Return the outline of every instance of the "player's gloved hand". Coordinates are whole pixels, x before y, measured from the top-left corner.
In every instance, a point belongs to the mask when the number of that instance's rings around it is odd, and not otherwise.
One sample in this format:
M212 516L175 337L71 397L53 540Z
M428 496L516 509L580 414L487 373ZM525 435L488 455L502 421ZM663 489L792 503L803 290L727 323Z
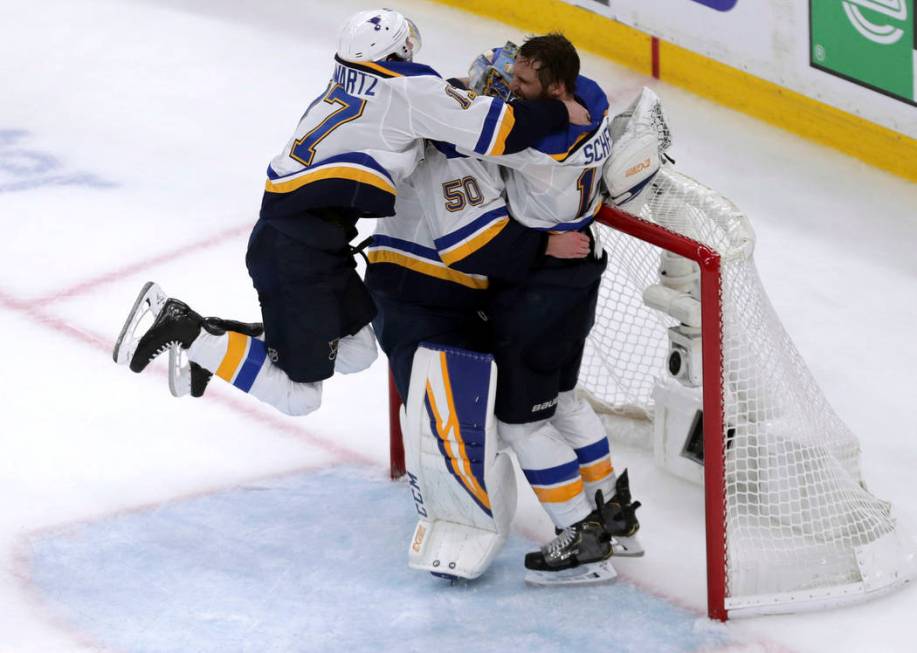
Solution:
M557 234L549 234L545 254L557 258L568 259L583 258L589 255L590 251L590 240L587 235L579 232L566 232Z
M588 111L581 105L573 99L562 100L566 107L567 107L570 124L579 125L587 125L591 124L591 120Z

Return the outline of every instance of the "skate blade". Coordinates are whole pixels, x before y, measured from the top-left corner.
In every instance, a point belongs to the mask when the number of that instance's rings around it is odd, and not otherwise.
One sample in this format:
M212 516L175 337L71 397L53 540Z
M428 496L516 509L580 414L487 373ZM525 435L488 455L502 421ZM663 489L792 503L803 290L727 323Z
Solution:
M613 582L616 578L617 573L610 560L605 560L598 562L584 564L574 568L556 571L547 571L527 570L525 580L527 584L538 586L583 585L588 585Z
M191 375L190 364L186 361L180 345L174 344L169 349L169 371L168 375L169 387L171 394L175 397L181 397L190 394L191 390Z
M617 536L612 538L611 545L612 543L613 553L615 557L640 557L644 556L645 552L639 540L634 536L629 537Z
M151 318L147 328L152 325L168 298L159 286L153 282L147 282L141 290L123 326L115 345L113 352L113 359L117 364L126 365L130 363L137 346L139 338L135 335L140 325L148 316ZM141 333L145 332L145 328Z

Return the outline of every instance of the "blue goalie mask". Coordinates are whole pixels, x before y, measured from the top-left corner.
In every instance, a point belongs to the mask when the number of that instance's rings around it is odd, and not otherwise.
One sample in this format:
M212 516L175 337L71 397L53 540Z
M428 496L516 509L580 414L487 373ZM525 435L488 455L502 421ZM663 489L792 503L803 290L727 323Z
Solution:
M487 51L475 58L469 69L469 81L471 89L479 94L500 98L506 102L514 97L510 87L513 77L513 69L518 47L513 43L508 41L504 46Z

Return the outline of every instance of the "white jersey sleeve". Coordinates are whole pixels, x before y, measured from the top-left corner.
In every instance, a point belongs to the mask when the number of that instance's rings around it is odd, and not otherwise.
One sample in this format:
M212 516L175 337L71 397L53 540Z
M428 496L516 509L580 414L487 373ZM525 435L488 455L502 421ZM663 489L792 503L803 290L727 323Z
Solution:
M327 88L306 110L289 141L269 165L261 216L278 219L293 217L315 208L345 208L360 216L392 216L398 185L412 172L422 155L424 137L452 141L480 154L496 155L520 150L566 122L566 110L560 102L523 103L516 108L493 98L476 96L448 85L432 68L408 62L346 62L337 58L334 72Z
M612 150L612 144L607 99L599 87L592 81L580 76L577 82L577 95L586 105L593 117L592 123L586 127L569 126L566 132L550 135L524 151L495 159L484 157L504 166L508 205L514 218L530 228L552 231L579 230L591 222L601 205L600 183L603 167ZM462 153L473 154L468 150L461 149Z

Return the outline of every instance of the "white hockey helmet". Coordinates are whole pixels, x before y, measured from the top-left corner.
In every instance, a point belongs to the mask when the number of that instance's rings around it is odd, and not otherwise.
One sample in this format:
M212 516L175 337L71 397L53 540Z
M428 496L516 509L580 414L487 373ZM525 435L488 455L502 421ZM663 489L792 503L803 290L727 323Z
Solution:
M387 9L378 9L359 12L347 20L339 35L337 54L342 60L355 62L383 60L390 55L395 55L404 61L412 61L414 55L420 50L422 42L419 30L414 23L399 12Z

